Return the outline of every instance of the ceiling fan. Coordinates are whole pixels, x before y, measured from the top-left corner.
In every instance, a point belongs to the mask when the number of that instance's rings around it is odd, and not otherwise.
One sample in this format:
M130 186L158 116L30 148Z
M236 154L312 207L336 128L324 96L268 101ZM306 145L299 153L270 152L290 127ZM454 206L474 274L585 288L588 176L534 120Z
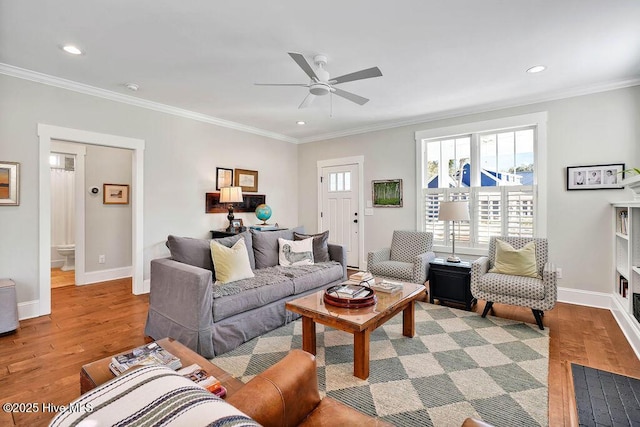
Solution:
M302 54L289 52L288 54L309 77L312 80L307 84L300 83L280 84L274 84L256 83L256 85L267 86L294 86L305 87L309 89L309 93L301 103L298 108L305 108L309 106L317 96L323 96L329 94L335 94L362 106L370 100L368 99L344 90L340 89L334 86L342 83L383 76L378 66L358 71L330 79L330 73L324 69L327 63L327 57L324 55L316 55L313 59L316 67L315 71Z

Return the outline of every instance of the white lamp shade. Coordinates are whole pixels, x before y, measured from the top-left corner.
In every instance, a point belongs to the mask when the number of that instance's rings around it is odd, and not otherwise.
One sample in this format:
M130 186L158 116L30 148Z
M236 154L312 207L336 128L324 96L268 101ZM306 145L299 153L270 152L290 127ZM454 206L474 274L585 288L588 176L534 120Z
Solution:
M442 221L465 221L470 219L469 209L469 205L467 201L446 201L444 202L440 202L438 219Z
M220 189L220 196L219 203L234 203L243 202L242 189L241 187L224 187Z

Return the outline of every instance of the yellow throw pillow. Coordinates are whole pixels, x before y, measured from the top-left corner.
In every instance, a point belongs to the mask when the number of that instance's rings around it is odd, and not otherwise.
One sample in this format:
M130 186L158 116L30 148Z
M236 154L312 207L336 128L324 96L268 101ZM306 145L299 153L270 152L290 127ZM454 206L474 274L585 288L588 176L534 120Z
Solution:
M496 245L495 262L494 267L488 272L512 275L539 278L537 267L535 249L536 251L535 242L529 242L522 248L518 250L514 249L511 245L501 240L496 239Z
M213 239L210 244L216 279L217 283L226 283L247 278L255 277L251 269L248 254L245 243L245 239L241 238L230 248L220 244Z

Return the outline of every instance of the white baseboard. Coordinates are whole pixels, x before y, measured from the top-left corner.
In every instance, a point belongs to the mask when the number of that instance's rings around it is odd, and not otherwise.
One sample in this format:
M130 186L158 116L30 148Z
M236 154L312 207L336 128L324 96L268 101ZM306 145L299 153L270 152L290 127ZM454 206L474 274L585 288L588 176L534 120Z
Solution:
M621 306L616 298L612 298L611 312L616 320L627 340L633 349L636 355L636 357L640 359L640 331L636 319Z
M17 304L18 312L18 316L19 320L23 320L31 318L39 317L41 315L39 309L40 304L39 300L33 300L31 301L22 302Z
M113 280L124 278L132 276L132 266L126 267L90 272L84 272L84 285Z
M64 264L64 260L52 260L51 263L51 268L61 268Z
M573 304L593 307L598 308L611 309L613 299L611 294L599 292L587 291L569 288L558 287L558 296L557 300L560 302L564 302Z

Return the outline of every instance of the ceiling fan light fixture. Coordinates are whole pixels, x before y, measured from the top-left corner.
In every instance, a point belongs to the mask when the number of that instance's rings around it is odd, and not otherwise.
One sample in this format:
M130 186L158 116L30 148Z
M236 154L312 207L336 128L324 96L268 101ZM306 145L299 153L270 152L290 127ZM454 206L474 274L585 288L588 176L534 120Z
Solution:
M543 65L536 65L526 70L527 73L533 74L541 72L545 70L547 68Z
M84 53L79 48L73 45L65 45L61 48L66 52L73 55L81 55Z

